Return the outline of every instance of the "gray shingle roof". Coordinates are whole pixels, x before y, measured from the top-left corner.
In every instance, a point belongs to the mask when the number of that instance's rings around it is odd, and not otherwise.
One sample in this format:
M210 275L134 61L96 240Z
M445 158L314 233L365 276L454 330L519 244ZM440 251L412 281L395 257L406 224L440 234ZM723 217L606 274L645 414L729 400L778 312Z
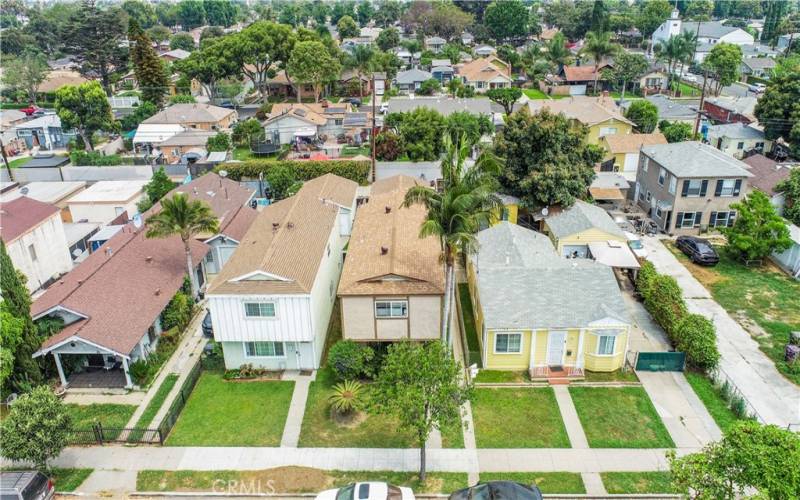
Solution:
M777 64L775 60L771 58L767 57L755 57L753 58L747 58L743 59L742 63L751 69L771 69L775 68Z
M675 101L664 95L659 94L646 97L646 100L657 106L659 120L686 120L695 118L697 106L688 105L682 102Z
M709 134L718 137L727 137L733 139L764 139L764 133L756 128L738 122L736 123L724 124L711 126L708 128Z
M432 78L432 76L429 72L417 69L406 70L408 71L399 72L395 79L398 84L412 84L416 82L422 82Z
M751 177L744 163L708 145L693 141L686 142L646 146L642 148L642 153L650 157L679 178L724 177Z
M741 28L730 26L725 26L721 23L716 21L707 21L705 22L700 22L699 37L702 38L719 38L739 29ZM698 23L696 22L684 22L682 26L684 31L687 31L693 34L697 33Z
M484 114L491 117L493 113L491 100L483 98L466 98L462 99L440 98L423 98L415 97L414 99L404 98L393 98L388 101L388 112L408 112L420 107L427 107L437 111L442 115L447 116L455 112L462 111L468 111L473 114Z
M624 233L617 225L605 210L595 205L590 204L580 200L576 200L574 204L569 208L554 216L547 219L547 225L555 236L560 239L589 229L596 228L610 234L624 238Z
M472 259L478 270L477 280L485 325L489 329L542 328L563 328L584 327L593 322L609 317L614 318L622 323L630 323L624 302L611 268L593 261L577 259L565 259L558 256L547 238L541 234L507 222L503 222L478 233L479 251Z

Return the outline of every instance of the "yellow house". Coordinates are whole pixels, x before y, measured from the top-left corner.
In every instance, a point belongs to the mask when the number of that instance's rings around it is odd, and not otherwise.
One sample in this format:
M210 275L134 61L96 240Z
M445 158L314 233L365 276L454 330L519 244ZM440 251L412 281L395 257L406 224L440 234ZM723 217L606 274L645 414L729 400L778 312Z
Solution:
M537 113L544 109L548 109L551 113L562 113L568 118L584 125L588 128L588 134L586 140L587 144L600 145L601 138L608 135L619 134L623 135L632 133L634 124L624 116L614 100L606 95L596 97L584 96L573 96L568 98L552 100L528 100L528 107L532 113Z
M492 225L502 221L507 221L517 225L520 199L514 196L503 194L497 194L502 204L502 208L499 208L492 211L492 219L491 221Z
M571 207L557 214L545 219L543 230L549 236L559 255L566 257L572 257L587 258L589 253L589 244L595 242L617 241L627 245L627 238L623 231L613 220L603 208L577 199Z
M478 233L479 251L471 257L467 267L467 273L484 368L494 370L528 370L535 379L561 376L582 377L585 370L607 372L620 369L624 364L628 346L630 323L621 293L611 268L593 261L565 259L557 254L548 238L540 233L506 222L501 222Z
M648 134L613 134L602 137L600 144L605 151L606 155L601 165L601 171L614 172L619 172L630 182L635 182L639 158L639 151L643 146L657 144L667 144L666 138L659 132Z

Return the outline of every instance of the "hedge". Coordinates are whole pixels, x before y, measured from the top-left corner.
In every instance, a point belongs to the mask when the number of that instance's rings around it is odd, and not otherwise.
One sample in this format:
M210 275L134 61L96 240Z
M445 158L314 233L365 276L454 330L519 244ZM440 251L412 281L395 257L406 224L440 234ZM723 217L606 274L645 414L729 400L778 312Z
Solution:
M658 274L652 284L653 288L645 299L645 305L653 317L666 331L670 337L674 336L677 323L683 316L687 314L686 306L681 295L681 290L677 282L672 276Z
M219 165L215 171L226 170L230 178L237 181L245 179L257 179L260 173L266 174L269 170L278 166L287 166L296 172L298 178L302 181L310 180L325 174L330 173L349 179L363 185L367 185L370 168L370 162L366 161L338 160L318 161L278 160L261 160L255 159L237 163L227 163Z
M84 151L72 151L70 154L70 160L73 165L78 166L113 166L122 165L123 161L122 157L115 154L109 155L105 155L98 151L92 151L88 152Z
M687 314L676 324L674 337L678 351L685 352L691 364L704 370L712 369L718 365L720 356L716 346L716 334L714 324L705 317L698 314Z

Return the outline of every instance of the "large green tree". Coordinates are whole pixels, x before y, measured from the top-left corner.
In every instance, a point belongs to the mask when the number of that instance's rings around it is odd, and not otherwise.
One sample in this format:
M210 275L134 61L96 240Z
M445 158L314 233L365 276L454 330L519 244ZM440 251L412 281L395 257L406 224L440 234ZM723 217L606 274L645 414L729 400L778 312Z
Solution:
M636 25L643 37L648 43L648 53L652 49L651 44L652 36L655 31L664 21L670 17L673 7L667 0L651 0L640 4L641 8L636 18Z
M766 2L766 6L764 26L761 35L761 41L774 46L777 40L779 33L778 27L785 17L790 6L790 2L780 1Z
M594 0L590 30L593 32L602 32L609 29L609 25L608 21L609 13L604 0Z
M292 50L287 68L287 73L300 83L309 84L314 88L315 102L318 102L324 84L334 81L339 75L341 70L341 63L332 56L328 49L319 41L304 41L296 43ZM300 94L298 90L298 103L300 98Z
M452 142L456 142L463 138L471 145L477 144L481 137L494 133L494 126L490 117L484 114L477 115L468 111L458 111L448 115L445 119L445 124L446 130L450 137Z
M173 35L170 39L170 49L172 50L181 49L190 52L194 51L196 48L195 44L194 39L189 33L181 32Z
M376 39L376 43L379 48L384 51L387 51L398 46L400 41L399 33L397 29L393 27L389 27L382 30Z
M175 187L175 183L167 175L163 166L161 166L153 175L149 182L144 186L144 190L151 205L156 203L159 201Z
M471 387L461 383L461 366L443 342L436 341L427 343L400 342L389 347L372 393L372 399L375 411L397 417L401 429L412 432L420 449L420 462L419 479L424 482L426 478L426 445L431 432L436 429L461 425L460 407L471 398Z
M738 45L722 42L714 46L706 57L703 62L703 66L713 73L715 82L715 94L719 95L723 87L730 85L736 81L740 74L743 55L741 49Z
M130 19L129 24L128 40L131 45L130 50L131 61L134 65L134 70L143 101L153 102L159 109L163 106L165 96L168 90L169 80L165 67L152 46L152 42L149 37L141 28L136 20Z
M393 24L394 22L399 21L402 10L402 4L397 0L381 0L376 4L378 5L376 13L374 18L377 24L386 28Z
M180 24L184 30L190 30L204 25L206 21L205 9L202 0L182 0L177 4L176 13L176 22Z
M237 6L230 0L204 0L203 5L207 23L213 26L229 27L235 23L237 15Z
M128 15L130 21L134 21L140 26L145 29L149 28L157 24L158 20L155 9L151 3L138 0L125 0L121 5L122 10Z
M571 51L567 48L566 44L567 40L564 34L559 32L549 41L545 43L546 52L545 53L545 58L552 64L557 67L559 72L560 72L563 66L570 64L573 58Z
M508 87L506 88L501 88L491 89L486 92L487 97L494 102L502 106L506 114L512 114L514 104L519 100L522 95L522 90L516 87Z
M532 209L544 205L557 205L570 206L576 198L584 198L595 175L594 164L601 160L603 153L598 147L586 144L588 129L583 125L571 123L563 114L554 114L544 110L536 114L531 114L526 107L510 116L504 129L495 138L495 147L498 155L505 159L505 167L500 178L504 191L520 198L525 206Z
M17 58L5 61L2 76L2 81L7 87L25 92L29 102L35 104L39 86L44 80L49 72L49 68L43 55L30 51L24 53Z
M352 17L348 16L344 16L339 19L336 26L338 31L340 40L344 40L346 38L350 38L359 36L360 30L358 25Z
M62 87L56 92L55 109L61 121L62 126L66 129L75 129L83 140L85 151L93 151L92 136L98 130L113 131L117 128L112 112L110 104L98 81L90 81L76 86L68 85Z
M433 161L439 158L442 151L442 141L446 125L443 116L436 111L426 107L421 107L408 112L388 114L385 121L386 126L395 129L402 140L406 154L413 161Z
M797 226L800 226L800 168L795 168L791 170L788 178L780 182L775 186L775 190L783 194L785 201L785 205L783 215Z
M344 59L344 66L351 69L355 70L358 77L359 87L359 96L363 98L364 86L362 82L362 78L367 77L376 67L376 53L374 49L371 45L358 45L353 48L352 53Z
M483 21L493 38L499 42L509 41L513 43L522 41L527 37L528 31L528 9L525 5L522 0L494 0L485 10Z
M780 252L789 248L792 244L786 223L776 212L767 195L760 191L753 191L740 202L731 204L731 209L736 210L737 214L733 227L720 229L727 238L726 250L740 260L751 260L764 259L774 252Z
M15 361L15 355L17 347L23 339L24 328L25 324L24 320L13 316L8 310L8 306L4 302L0 301L0 391L6 387L6 382L9 381L14 369Z
M648 71L650 64L644 56L645 55L621 51L614 59L614 63L613 68L604 73L604 77L612 81L621 82L621 102L625 101L625 95L628 85L639 80Z
M646 134L652 133L655 129L658 123L658 110L655 104L643 99L633 101L625 113L625 117L632 121L635 125L638 132Z
M225 37L221 46L224 54L238 65L243 75L249 79L261 95L262 99L266 100L269 94L268 80L270 74L280 62L289 60L289 54L296 40L294 33L288 26L268 21L257 21L237 34Z
M794 155L800 157L800 60L797 65L793 66L784 65L771 79L763 96L758 100L754 112L759 121L764 127L765 134L768 139L773 140L780 138L790 144Z
M213 98L218 97L219 86L224 79L238 74L240 70L239 61L230 56L225 50L225 43L223 38L213 39L203 48L192 53L189 57L174 64L176 69L189 80L195 79L204 87L206 94Z

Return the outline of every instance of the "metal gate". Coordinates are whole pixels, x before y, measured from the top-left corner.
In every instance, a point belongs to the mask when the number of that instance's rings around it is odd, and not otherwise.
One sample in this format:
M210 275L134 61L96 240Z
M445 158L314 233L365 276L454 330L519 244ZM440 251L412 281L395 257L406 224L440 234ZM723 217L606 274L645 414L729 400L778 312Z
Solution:
M645 371L684 371L685 363L685 353L681 352L639 352L636 359L635 369Z

